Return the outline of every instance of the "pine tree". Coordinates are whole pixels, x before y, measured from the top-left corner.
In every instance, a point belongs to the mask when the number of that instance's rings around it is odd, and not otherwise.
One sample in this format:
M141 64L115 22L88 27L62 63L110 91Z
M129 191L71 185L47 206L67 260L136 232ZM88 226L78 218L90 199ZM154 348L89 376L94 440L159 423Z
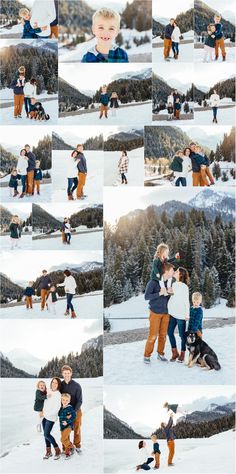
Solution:
M206 267L205 271L204 272L203 291L203 295L204 307L207 309L211 307L214 304L215 300L215 293L214 282L210 271L209 268Z

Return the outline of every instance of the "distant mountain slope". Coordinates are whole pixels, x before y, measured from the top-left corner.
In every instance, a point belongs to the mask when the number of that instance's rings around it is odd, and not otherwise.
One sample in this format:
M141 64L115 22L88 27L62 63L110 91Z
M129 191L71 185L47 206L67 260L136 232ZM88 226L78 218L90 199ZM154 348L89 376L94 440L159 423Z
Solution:
M217 11L211 8L206 4L203 2L199 0L195 0L194 7L195 5L194 27L195 32L199 35L200 34L207 31L207 25L213 21L214 17L214 15ZM227 20L223 18L221 20L223 27L224 35L227 39L235 35L235 26Z
M59 107L61 112L65 108L71 107L71 110L76 110L76 108L84 107L88 107L88 106L91 102L91 98L82 93L70 84L63 79L59 77Z
M134 149L142 147L144 143L144 136L143 129L141 130L137 130L133 130L125 131L121 131L117 133L110 135L104 143L104 150L107 151L121 151L123 150L130 151Z
M1 300L0 300L2 304L7 302L8 298L10 300L18 299L19 301L23 295L23 291L24 291L22 287L12 282L7 276L2 273L0 273L0 287L1 291L0 292L1 296Z
M53 132L52 135L52 149L55 150L73 150L73 147L69 144L64 141L56 132Z
M177 15L176 18L177 23L180 29L181 33L187 32L191 30L193 30L193 25L194 21L193 19L194 13L194 9L192 8L184 12L183 12ZM158 20L153 18L153 29L152 27L153 36L161 36L164 32L165 27L168 23L168 19L165 25L164 25L159 21Z
M154 127L152 126L145 126L145 157L150 159L163 157L168 158L172 158L174 153L178 150L183 149L189 145L190 141L188 135L179 128L175 127L165 126Z
M141 439L144 437L143 436L135 432L128 424L121 420L108 410L104 407L104 438L107 439Z
M5 225L4 224L8 225L10 222L12 217L12 213L6 208L4 206L0 205L0 221L1 225Z
M33 378L34 376L24 371L17 368L12 364L8 358L1 353L0 354L0 377L3 378Z
M34 231L37 228L44 228L47 230L52 229L56 230L61 228L62 224L62 222L57 219L49 213L43 209L40 205L34 204L33 205L33 218L32 222Z

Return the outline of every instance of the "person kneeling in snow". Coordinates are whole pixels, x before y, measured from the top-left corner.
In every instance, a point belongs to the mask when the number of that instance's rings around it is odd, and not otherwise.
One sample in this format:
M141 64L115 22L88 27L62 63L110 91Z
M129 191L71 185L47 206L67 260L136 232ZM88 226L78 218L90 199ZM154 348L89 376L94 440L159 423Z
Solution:
M43 107L41 102L36 100L37 99L33 98L31 99L30 110L29 115L30 119L39 120L49 120L50 118L51 117L47 114L46 113L44 108Z
M147 448L146 442L142 440L143 441L140 441L138 445L139 451L139 463L136 467L136 471L142 469L146 471L151 469L150 465L154 460L154 458L149 455Z

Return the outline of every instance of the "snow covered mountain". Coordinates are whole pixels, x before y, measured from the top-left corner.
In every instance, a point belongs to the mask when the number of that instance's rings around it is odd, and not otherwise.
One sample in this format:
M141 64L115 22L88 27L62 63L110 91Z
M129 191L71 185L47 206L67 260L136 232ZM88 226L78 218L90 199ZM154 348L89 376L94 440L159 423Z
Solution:
M11 362L12 362L14 366L20 369L25 371L30 374L35 375L38 373L41 368L45 365L46 361L38 358L32 355L32 354L21 348L15 348L6 354L6 355Z
M152 77L152 69L150 68L146 68L139 71L127 71L123 73L117 74L115 74L112 78L113 81L118 80L143 80L148 79Z
M217 136L215 135L210 134L206 133L204 129L200 127L191 127L187 132L192 141L193 140L201 143L201 145L209 149L210 150L216 150L217 142L218 144L221 139L223 139L224 132L218 131Z
M103 348L103 336L101 335L96 338L94 338L90 339L83 344L81 349L81 353L91 348L99 350L102 350Z
M216 192L209 189L205 189L197 194L195 197L190 200L188 204L193 207L196 207L202 209L209 209L213 211L219 212L221 215L235 217L235 205L233 196L227 194L223 192Z
M184 93L185 93L191 88L192 84L191 82L187 83L183 83L180 81L174 78L170 78L169 80L168 78L168 85L172 87L173 88L177 89L179 92Z
M142 439L143 436L135 432L133 428L128 424L120 419L104 407L104 438L107 439Z
M65 269L69 269L78 273L83 273L91 271L98 269L100 269L103 267L103 263L94 261L92 262L82 262L81 264L63 263L57 266L58 265L52 266L49 270L49 272L58 271L64 271Z

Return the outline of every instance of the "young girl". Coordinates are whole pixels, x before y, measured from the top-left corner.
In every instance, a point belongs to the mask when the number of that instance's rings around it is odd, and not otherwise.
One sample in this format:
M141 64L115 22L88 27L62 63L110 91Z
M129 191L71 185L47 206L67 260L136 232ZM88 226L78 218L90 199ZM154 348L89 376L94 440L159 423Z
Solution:
M170 167L171 170L174 171L175 181L175 186L180 186L180 184L185 187L187 186L187 180L188 172L190 171L191 167L191 162L189 158L180 150L176 152Z
M110 99L110 107L112 110L112 116L116 117L116 109L119 108L118 97L117 93L116 92L112 92Z
M118 169L121 176L121 180L122 184L128 184L126 173L128 173L129 159L127 155L127 151L123 151L121 156L118 162Z
M10 235L11 245L11 250L13 250L15 248L19 248L19 246L18 244L21 237L21 231L20 220L18 216L16 215L14 215L11 220L11 222L9 226Z
M63 230L65 238L65 244L66 242L69 246L70 245L71 237L71 227L70 220L67 218L65 218L63 224Z
M78 181L77 174L78 176L78 171L77 167L78 161L78 154L77 150L74 150L71 154L67 167L67 179L68 183L67 190L68 200L73 200L73 192L77 189Z
M204 51L204 57L203 62L210 62L214 61L215 49L215 42L216 44L215 34L216 28L214 24L210 24L207 28L207 36L205 40Z
M26 152L27 153L25 149L22 149L20 152L20 156L18 160L17 167L17 171L20 176L21 176L21 180L22 188L21 193L19 197L22 198L23 198L26 192L26 185L27 175L28 161L28 157L26 156Z
M137 466L136 467L137 472L138 470L142 469L146 471L151 469L150 465L154 460L154 458L150 456L149 452L148 454L147 446L146 442L142 440L138 444L139 453L138 454L139 461Z
M40 422L37 426L37 431L40 431L41 433L41 419L43 415L43 412L44 402L47 398L47 392L46 385L44 381L40 380L37 384L37 389L35 394L34 411L39 412Z
M189 318L190 305L189 304L189 283L190 281L188 272L185 268L181 267L173 274L176 281L172 284L173 294L170 298L168 304L168 313L170 316L168 331L168 334L172 350L172 354L171 363L177 360L182 363L184 361L186 348L186 322ZM181 353L179 354L177 350L176 340L174 333L176 326L178 326L179 335L181 339Z
M162 295L166 297L167 293L163 278L163 267L165 263L175 263L180 260L180 256L177 252L174 258L169 258L169 246L166 244L162 243L157 246L157 247L153 262L151 274L151 279L159 282L161 290ZM171 287L171 283L172 279L170 279L167 283L167 288L170 289Z
M181 34L180 29L177 24L178 23L174 22L174 29L171 36L172 42L172 50L174 55L174 59L178 59L179 53L179 43Z
M16 168L12 169L8 186L9 186L10 190L10 196L16 197L19 193L17 189L18 185L18 181L21 177L18 173Z
M47 303L47 307L48 311L54 315L56 315L56 308L57 296L56 287L53 285L51 285L49 292L46 299Z

